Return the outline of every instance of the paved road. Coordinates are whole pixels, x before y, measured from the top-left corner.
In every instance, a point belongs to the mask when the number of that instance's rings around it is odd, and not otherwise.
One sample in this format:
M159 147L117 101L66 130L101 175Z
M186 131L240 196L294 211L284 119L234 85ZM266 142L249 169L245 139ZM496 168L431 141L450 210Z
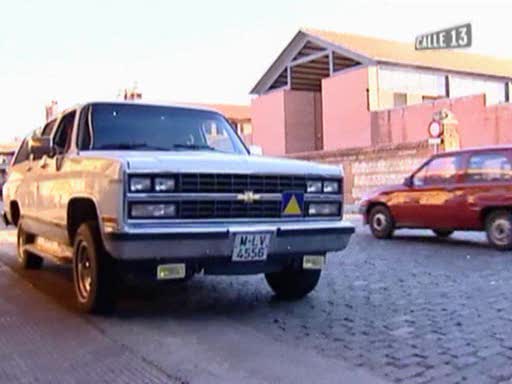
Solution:
M61 267L50 266L39 272L22 272L15 266L13 242L0 245L0 324L0 381L39 376L39 382L58 382L55 377L81 380L102 378L108 382L181 382L370 383L388 382L417 383L512 383L512 254L500 253L489 248L483 235L462 233L449 240L438 240L425 231L404 231L392 241L376 241L360 226L348 249L342 254L332 255L318 288L311 296L300 302L287 303L274 300L262 277L198 277L187 284L169 288L155 299L137 292L128 292L115 315L110 317L81 316L74 313L70 273ZM82 364L81 358L86 366L76 372L73 368ZM43 351L53 351L48 357Z

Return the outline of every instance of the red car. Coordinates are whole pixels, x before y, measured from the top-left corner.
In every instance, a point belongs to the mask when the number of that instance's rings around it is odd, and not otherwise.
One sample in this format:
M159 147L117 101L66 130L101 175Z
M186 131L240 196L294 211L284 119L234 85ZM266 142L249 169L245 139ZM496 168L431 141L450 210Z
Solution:
M498 147L487 147L442 153L435 155L421 165L418 169L405 179L402 185L387 187L375 192L361 203L361 211L374 236L381 239L392 237L394 230L401 228L429 228L439 237L448 237L456 230L467 230L486 231L489 242L498 249L503 250L512 249L512 146L500 146Z

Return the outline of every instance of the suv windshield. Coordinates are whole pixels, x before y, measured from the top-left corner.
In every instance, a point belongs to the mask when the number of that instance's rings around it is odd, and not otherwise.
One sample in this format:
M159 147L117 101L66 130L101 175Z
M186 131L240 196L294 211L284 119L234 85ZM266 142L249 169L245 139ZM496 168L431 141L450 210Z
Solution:
M189 150L198 151L217 151L221 152L247 154L245 148L227 121L219 113L185 108L130 104L113 104L92 104L90 120L92 128L93 138L89 148L96 150L146 150L179 151Z

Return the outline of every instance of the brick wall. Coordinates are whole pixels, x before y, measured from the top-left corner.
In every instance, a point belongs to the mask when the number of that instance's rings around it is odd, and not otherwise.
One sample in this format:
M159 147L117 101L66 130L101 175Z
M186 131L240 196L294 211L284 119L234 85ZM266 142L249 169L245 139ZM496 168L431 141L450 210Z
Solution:
M344 186L345 202L349 204L357 203L364 194L382 186L402 183L404 178L414 170L433 153L425 141L415 143L405 143L394 145L381 145L377 147L344 149L329 151L321 151L297 154L291 155L296 158L342 166L345 174Z
M284 89L274 91L256 98L252 100L250 108L253 128L252 134L242 137L247 144L254 144L263 147L265 155L282 155L288 153L311 151L321 149L323 141L322 116L322 104L320 92L297 91Z
M314 92L287 90L284 94L285 122L286 153L293 153L311 151L322 149L321 141L322 133L322 111L321 96L320 92Z

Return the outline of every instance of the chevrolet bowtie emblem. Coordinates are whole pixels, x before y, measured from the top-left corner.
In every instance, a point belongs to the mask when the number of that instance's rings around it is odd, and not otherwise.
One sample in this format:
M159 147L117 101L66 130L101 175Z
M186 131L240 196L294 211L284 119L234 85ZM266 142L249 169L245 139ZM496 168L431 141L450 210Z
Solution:
M242 194L237 195L237 199L240 200L244 201L246 203L252 203L255 201L260 199L262 197L259 195L255 194L251 191L246 191Z

